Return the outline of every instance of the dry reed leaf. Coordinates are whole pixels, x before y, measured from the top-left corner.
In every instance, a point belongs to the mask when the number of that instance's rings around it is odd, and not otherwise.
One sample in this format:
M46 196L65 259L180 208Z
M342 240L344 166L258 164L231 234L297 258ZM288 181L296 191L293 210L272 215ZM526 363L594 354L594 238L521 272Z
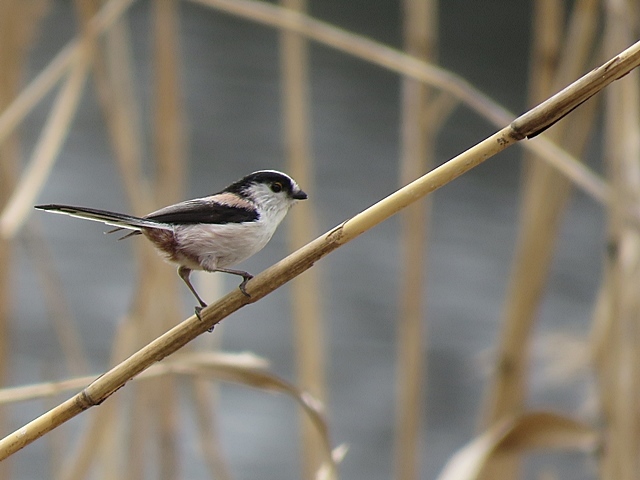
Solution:
M325 478L336 478L337 465L333 457L327 422L324 416L324 405L315 397L308 392L303 391L288 382L260 367L228 363L199 361L196 365L192 362L185 362L181 365L176 365L172 370L177 374L202 375L211 374L217 379L246 385L268 391L282 393L291 397L300 405L319 437L319 446L322 450L323 457L323 463L319 470L327 471Z
M332 452L327 423L324 417L324 406L318 399L266 370L269 365L268 361L251 353L196 352L176 356L152 367L137 377L136 382L173 374L200 376L211 376L215 379L241 384L268 391L282 393L292 398L300 405L313 426L319 437L323 455L323 462L318 472L318 478L336 479L337 463L346 455L346 447L338 448ZM22 387L0 389L0 404L5 404L54 396L65 391L79 388L95 379L95 376L86 376L58 382L50 382Z
M327 422L324 416L324 406L318 399L266 370L269 364L266 360L251 353L239 353L197 352L177 356L171 359L155 365L137 378L138 381L173 374L204 376L211 376L215 379L241 384L268 391L282 393L292 398L300 405L313 426L320 440L319 445L322 449L323 462L318 472L319 478L336 479L337 463L346 455L346 447L338 448L332 451ZM17 389L0 390L0 403L30 399L57 394L63 389L77 388L79 383L86 384L95 377L83 377L54 384L34 385Z
M166 365L178 367L182 364L222 365L237 368L244 368L265 369L270 366L270 362L266 359L250 352L242 352L236 353L216 351L214 352L203 351L199 352L194 352L186 354L178 354L157 365Z
M240 353L204 352L175 356L171 359L155 365L136 378L136 380L143 380L173 373L189 367L205 365L223 365L230 368L245 369L266 369L269 365L268 361L251 353ZM96 379L97 375L88 375L55 382L47 382L23 386L0 389L0 405L8 404L51 397L72 390L81 388Z
M86 385L95 379L95 375L85 376L57 382L51 382L41 383L24 386L7 388L0 389L0 405L20 402L30 400L45 398L60 394L70 390L75 390Z
M514 418L503 420L487 430L452 456L436 480L471 480L480 478L482 471L498 458L534 449L547 448L587 451L592 451L596 449L599 443L599 434L591 427L581 422L562 415L549 412L532 412Z

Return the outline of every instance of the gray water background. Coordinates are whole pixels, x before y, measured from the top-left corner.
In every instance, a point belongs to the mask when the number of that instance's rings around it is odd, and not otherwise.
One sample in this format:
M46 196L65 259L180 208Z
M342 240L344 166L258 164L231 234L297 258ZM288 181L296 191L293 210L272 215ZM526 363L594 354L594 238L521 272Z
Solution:
M474 436L497 335L517 228L521 151L516 146L435 193L429 244L426 324L428 332L427 360L428 370L422 468L422 478L434 478L451 454ZM330 428L334 444L347 442L350 448L341 470L343 479L387 479L392 477L398 261L398 221L392 218L320 262L327 336ZM182 82L186 110L190 167L188 197L210 194L250 171L263 168L284 169L281 124L278 37L273 30L195 5L181 4ZM310 44L313 147L317 177L312 201L319 211L319 232L325 231L392 192L398 186L399 76L319 45ZM569 205L538 325L530 405L581 414L589 391L588 375L576 374L557 382L549 381L544 345L553 332L586 336L601 268L605 224L601 208L578 192ZM95 373L105 370L118 319L129 308L136 274L129 245L104 236L101 225L37 213L50 247ZM440 5L440 64L456 72L517 114L525 109L531 6L529 2L448 0ZM219 415L224 452L237 479L298 479L296 408L290 400L237 386L223 385ZM72 130L39 203L67 203L124 211L128 209L90 81ZM21 384L65 377L57 344L45 312L42 291L26 249L17 248L11 384ZM269 359L276 374L295 380L287 287L242 310L224 322L224 350L254 352ZM396 47L401 47L401 12L397 1L310 1L310 13L316 17ZM149 119L152 115L151 20L148 2L138 2L129 14L136 65L137 93L146 122L147 156L152 154ZM33 77L77 31L71 2L53 1L30 58L29 77ZM437 163L443 162L494 132L495 128L465 108L458 108L443 128L437 144ZM16 455L16 479L48 478L46 441L40 440ZM566 478L589 478L595 475L589 460L579 455L554 455L534 456L534 465L550 465ZM284 226L261 253L241 265L256 273L286 255ZM188 431L182 433L182 479L207 478ZM25 152L30 152L52 100L52 94L29 118L22 136ZM43 402L32 402L11 408L14 428L44 412ZM191 301L185 289L185 315L190 314ZM598 148L594 143L591 162L598 163ZM225 280L226 289L234 288L233 280Z

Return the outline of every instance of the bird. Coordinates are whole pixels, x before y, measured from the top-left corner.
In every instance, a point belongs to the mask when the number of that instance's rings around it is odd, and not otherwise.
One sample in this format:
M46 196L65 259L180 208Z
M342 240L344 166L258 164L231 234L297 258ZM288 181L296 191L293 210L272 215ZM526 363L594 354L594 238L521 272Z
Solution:
M241 276L243 280L238 287L244 295L250 296L244 287L253 276L248 272L229 268L259 252L268 242L292 206L299 201L307 199L307 195L289 175L275 170L259 170L243 177L217 193L208 196L185 201L162 208L142 217L91 208L59 204L35 205L36 209L104 223L117 228L106 232L111 233L123 230L132 230L120 239L143 234L167 261L178 265L178 274L200 304L194 308L199 318L201 310L207 306L190 281L190 275L193 270L203 270L207 272L221 272Z

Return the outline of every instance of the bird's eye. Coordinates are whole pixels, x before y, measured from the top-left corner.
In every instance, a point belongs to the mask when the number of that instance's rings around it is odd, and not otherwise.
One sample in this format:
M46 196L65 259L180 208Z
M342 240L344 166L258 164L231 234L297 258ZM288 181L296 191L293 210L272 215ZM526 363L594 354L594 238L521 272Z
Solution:
M283 186L282 183L278 182L275 182L271 184L271 190L275 193L281 192L283 190Z

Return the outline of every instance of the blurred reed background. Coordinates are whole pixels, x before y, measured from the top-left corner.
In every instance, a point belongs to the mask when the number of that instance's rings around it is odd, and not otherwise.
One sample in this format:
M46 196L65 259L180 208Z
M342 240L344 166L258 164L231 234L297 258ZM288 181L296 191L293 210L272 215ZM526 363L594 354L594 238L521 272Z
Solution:
M174 272L139 239L116 242L94 224L33 212L34 203L68 203L142 214L181 199L209 194L257 168L287 170L311 196L296 208L268 247L242 266L255 273L505 125L517 115L632 44L638 36L639 6L629 0L485 2L282 0L281 4L246 1L6 0L0 3L0 354L0 424L4 436L61 401L192 313L192 300ZM338 251L286 287L247 307L104 402L1 463L0 478L128 478L314 478L331 448L349 445L337 475L349 479L569 478L628 479L640 477L639 391L640 238L628 212L638 212L640 190L639 79L635 70L520 150L510 149ZM556 167L561 156L570 154L607 180L583 175L578 187ZM200 290L209 301L236 286L219 275L200 275ZM454 73L424 70L420 81L401 74L416 71L410 58L384 44Z

